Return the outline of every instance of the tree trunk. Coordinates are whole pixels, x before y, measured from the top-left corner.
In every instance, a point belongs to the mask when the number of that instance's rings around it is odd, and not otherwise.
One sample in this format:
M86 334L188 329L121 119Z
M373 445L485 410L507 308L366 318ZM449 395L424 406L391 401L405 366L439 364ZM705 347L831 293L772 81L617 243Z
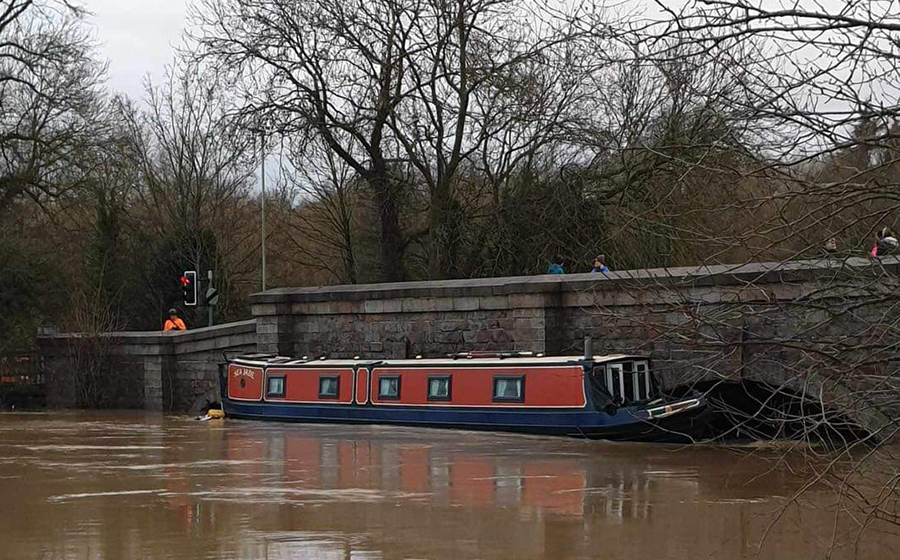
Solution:
M376 173L368 180L374 192L380 220L380 244L382 276L382 280L386 282L398 282L405 279L405 274L402 263L403 246L399 220L399 202L396 190L385 174Z
M451 277L454 266L454 256L453 240L454 230L452 204L448 184L439 181L431 197L429 213L429 256L428 270L430 279L443 279Z
M356 272L356 257L352 237L352 231L349 225L343 230L342 235L344 242L344 246L342 250L343 269L344 281L349 284L356 284L358 280Z

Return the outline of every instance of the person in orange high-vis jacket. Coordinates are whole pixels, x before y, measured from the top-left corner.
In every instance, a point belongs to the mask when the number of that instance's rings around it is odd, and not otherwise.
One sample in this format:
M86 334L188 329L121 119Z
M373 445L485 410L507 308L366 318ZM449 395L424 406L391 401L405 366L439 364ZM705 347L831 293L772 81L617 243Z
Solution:
M177 310L173 308L169 310L169 319L165 321L164 326L164 331L170 331L174 330L179 331L186 331L187 327L182 319L178 317Z

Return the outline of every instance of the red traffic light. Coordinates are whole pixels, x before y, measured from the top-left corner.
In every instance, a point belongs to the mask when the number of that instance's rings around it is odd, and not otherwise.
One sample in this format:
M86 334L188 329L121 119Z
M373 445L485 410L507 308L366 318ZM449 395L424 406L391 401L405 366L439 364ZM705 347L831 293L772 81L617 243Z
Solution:
M198 305L198 295L197 272L192 270L190 271L185 271L179 280L184 300L184 306L194 306Z

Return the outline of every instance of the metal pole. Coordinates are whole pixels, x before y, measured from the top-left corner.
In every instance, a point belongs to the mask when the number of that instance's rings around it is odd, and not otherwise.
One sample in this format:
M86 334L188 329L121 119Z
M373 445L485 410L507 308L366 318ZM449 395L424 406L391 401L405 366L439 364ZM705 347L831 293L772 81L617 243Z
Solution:
M213 326L214 322L214 312L213 314L214 306L207 300L208 314L208 326ZM211 289L213 286L213 271L209 269L208 274L208 289Z
M265 168L265 133L261 132L261 183L262 187L261 210L262 217L261 234L262 271L262 291L266 291L266 256L265 241L266 237L265 214L265 204L266 192L265 181L266 177Z

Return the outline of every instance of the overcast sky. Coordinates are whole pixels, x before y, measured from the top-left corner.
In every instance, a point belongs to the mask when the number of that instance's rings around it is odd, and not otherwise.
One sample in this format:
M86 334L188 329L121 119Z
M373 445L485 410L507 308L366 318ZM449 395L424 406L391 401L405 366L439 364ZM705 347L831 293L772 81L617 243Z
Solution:
M94 14L89 21L100 44L100 55L109 61L109 82L111 87L136 99L143 98L143 78L148 74L157 82L163 75L165 66L172 61L174 54L173 46L181 44L181 34L184 29L188 0L85 0L84 4Z

